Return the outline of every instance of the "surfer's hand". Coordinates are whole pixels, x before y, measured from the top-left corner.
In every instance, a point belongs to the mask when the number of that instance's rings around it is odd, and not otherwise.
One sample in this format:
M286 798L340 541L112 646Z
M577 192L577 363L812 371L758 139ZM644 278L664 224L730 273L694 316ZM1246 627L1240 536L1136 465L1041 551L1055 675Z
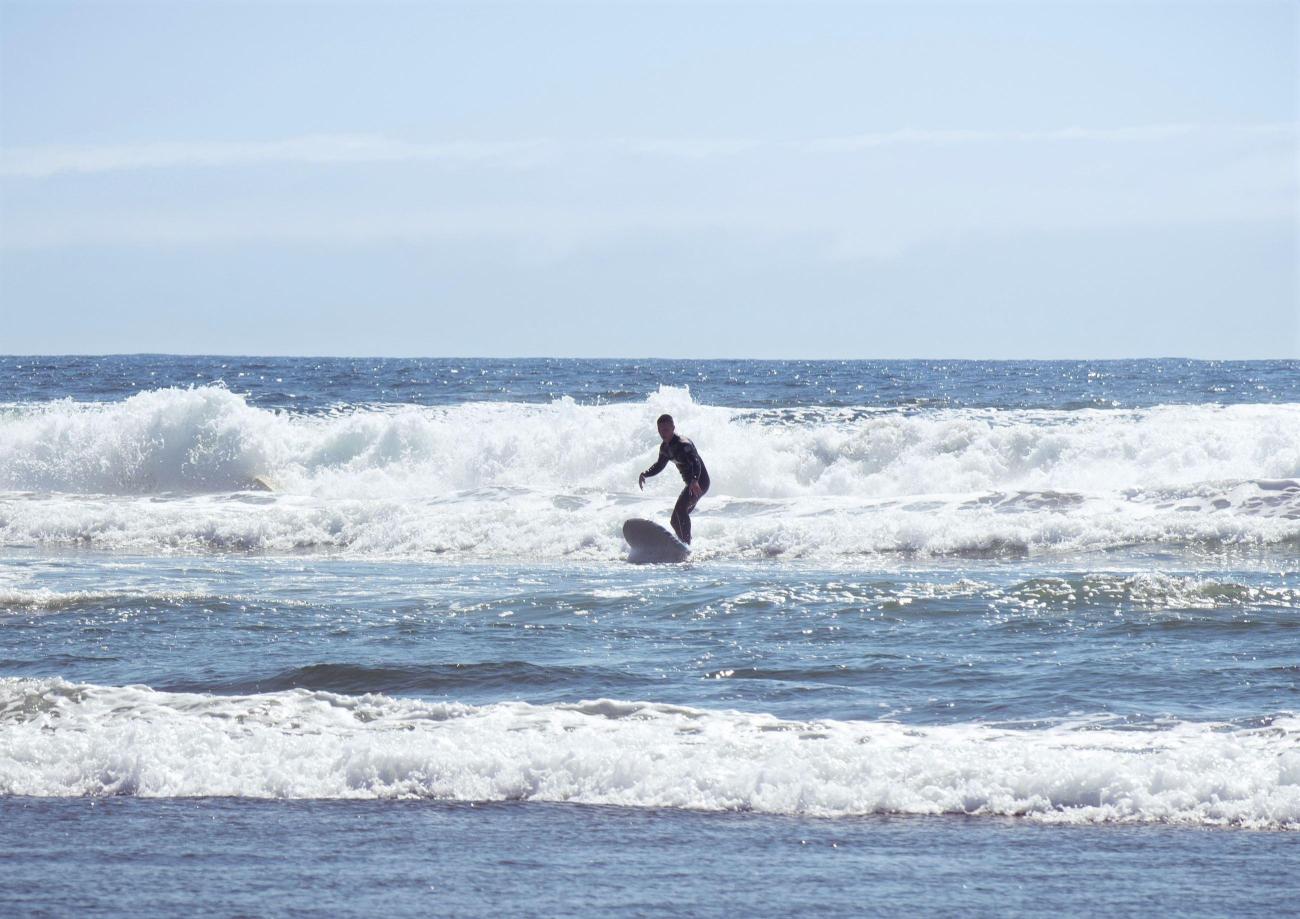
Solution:
M638 478L638 483L639 489L643 490L646 477L644 473L641 473Z
M703 494L703 490L699 482L691 482L689 488L691 495L698 498Z

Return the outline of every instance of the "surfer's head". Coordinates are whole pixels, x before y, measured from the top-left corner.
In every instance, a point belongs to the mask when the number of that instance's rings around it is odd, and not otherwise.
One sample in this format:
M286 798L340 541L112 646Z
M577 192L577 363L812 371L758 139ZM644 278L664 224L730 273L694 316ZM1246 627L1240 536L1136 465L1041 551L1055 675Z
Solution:
M668 414L663 414L657 418L657 425L658 431L661 437L665 442L671 439L675 430L675 425L672 416Z

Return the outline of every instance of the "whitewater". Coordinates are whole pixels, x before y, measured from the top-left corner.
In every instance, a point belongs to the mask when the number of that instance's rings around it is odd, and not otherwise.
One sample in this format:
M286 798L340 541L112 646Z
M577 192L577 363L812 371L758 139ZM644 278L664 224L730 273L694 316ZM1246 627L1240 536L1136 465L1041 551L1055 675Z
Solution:
M474 401L450 406L349 406L308 413L258 407L221 385L150 390L116 402L57 401L0 408L0 538L9 544L78 545L127 550L322 552L415 557L431 553L477 559L617 559L622 553L621 522L629 516L652 516L672 491L666 479L639 495L634 476L654 458L658 440L646 420L670 411L720 472L699 522L700 558L788 558L828 560L874 553L962 554L1094 550L1138 544L1292 546L1300 539L1300 405L1180 405L1130 409L873 409L869 407L732 408L698 403L686 387L662 387L638 403L580 404L568 395L546 404ZM273 484L272 493L258 493L258 478Z

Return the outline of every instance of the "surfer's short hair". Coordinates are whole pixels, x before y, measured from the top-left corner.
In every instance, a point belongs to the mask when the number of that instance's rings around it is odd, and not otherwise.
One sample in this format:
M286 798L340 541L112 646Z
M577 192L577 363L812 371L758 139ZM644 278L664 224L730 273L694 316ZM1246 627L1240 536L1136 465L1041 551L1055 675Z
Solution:
M656 422L657 425L662 425L666 423L675 427L674 420L670 414L665 413L659 416Z

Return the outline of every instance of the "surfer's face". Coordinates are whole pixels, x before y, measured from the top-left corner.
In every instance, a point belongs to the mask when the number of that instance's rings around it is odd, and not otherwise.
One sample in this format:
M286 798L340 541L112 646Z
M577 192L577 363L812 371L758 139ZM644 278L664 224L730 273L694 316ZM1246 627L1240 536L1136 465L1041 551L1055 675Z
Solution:
M662 422L657 424L658 431L662 440L666 442L670 440L674 434L675 428L673 424L669 422Z

